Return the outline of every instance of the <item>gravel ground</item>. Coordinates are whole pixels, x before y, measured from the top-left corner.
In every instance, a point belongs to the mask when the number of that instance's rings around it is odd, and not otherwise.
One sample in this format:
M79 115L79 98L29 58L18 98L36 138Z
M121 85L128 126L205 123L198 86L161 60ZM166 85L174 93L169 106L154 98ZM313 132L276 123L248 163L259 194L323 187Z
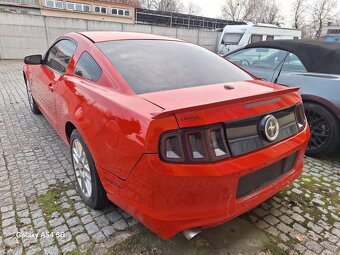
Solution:
M340 151L327 159L318 159L306 158L304 171L302 177L287 188L253 210L239 217L236 226L234 221L225 224L221 227L205 231L198 237L189 242L178 236L169 242L162 241L125 212L112 205L101 211L96 211L86 207L77 194L74 183L74 176L70 161L68 149L42 115L34 115L30 112L26 97L26 93L22 77L22 63L18 61L0 61L0 231L0 254L80 254L84 253L103 254L176 254L180 252L184 254L213 254L212 250L219 254L302 254L340 254ZM239 253L236 247L217 237L231 230L242 226L258 231L258 235L247 236L247 232L241 235L234 235L233 239L239 246ZM254 245L251 251L243 252L242 246L249 243L249 238L254 242L265 245ZM222 249L233 246L233 250Z

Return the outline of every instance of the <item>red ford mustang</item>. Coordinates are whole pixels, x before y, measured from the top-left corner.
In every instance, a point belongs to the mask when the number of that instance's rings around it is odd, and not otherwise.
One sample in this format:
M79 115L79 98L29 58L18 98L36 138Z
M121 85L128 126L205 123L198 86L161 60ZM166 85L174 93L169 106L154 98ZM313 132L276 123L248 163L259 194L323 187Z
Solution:
M243 213L269 198L288 185L301 174L304 154L309 137L309 130L297 88L286 88L256 79L224 59L198 46L174 39L144 34L105 32L87 32L83 33L71 33L59 38L44 56L34 55L25 58L24 74L30 106L34 114L42 112L64 141L69 145L79 194L87 205L96 209L103 207L108 199L128 212L164 239L168 239L180 231L196 230L220 224Z

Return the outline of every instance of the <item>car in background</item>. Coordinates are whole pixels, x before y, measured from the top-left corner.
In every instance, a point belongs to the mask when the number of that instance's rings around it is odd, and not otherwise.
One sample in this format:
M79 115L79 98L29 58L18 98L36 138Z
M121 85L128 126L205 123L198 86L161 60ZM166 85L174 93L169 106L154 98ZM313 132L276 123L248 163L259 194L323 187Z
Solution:
M106 204L107 198L126 211L163 238L167 239L184 230L189 239L202 229L220 224L239 215L265 201L295 180L302 172L304 154L309 140L309 130L298 88L287 88L254 78L246 72L215 54L201 47L175 39L148 34L109 32L69 33L59 38L44 55L33 55L25 58L24 74L30 107L33 113L42 113L69 147L79 195L88 206L99 210Z
M340 44L324 42L313 40L278 40L274 41L266 41L250 44L240 49L223 56L230 61L256 76L265 80L286 86L299 86L301 95L304 102L305 111L311 130L311 137L306 154L310 156L324 155L332 152L336 149L340 142Z

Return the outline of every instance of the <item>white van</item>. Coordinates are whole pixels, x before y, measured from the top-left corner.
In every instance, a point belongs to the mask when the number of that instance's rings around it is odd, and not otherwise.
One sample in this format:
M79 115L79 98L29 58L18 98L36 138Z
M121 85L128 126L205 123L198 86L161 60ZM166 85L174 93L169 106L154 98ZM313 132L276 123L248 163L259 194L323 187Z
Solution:
M260 23L256 24L250 22L244 25L229 25L225 26L218 44L218 54L223 55L231 51L233 51L250 43L267 40L288 39L301 39L301 31L295 29L287 28L282 28L275 25L269 24L264 24Z

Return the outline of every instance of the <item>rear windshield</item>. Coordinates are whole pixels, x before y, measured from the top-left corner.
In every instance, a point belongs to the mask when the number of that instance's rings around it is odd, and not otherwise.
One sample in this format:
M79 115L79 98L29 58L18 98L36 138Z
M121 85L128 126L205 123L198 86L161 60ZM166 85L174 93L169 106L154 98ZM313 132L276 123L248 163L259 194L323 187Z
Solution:
M107 57L124 78L131 87L135 93L139 94L152 92L207 85L236 81L251 80L251 76L229 62L215 54L198 46L192 44L172 41L152 40L127 40L123 41L111 41L98 43L96 44Z

